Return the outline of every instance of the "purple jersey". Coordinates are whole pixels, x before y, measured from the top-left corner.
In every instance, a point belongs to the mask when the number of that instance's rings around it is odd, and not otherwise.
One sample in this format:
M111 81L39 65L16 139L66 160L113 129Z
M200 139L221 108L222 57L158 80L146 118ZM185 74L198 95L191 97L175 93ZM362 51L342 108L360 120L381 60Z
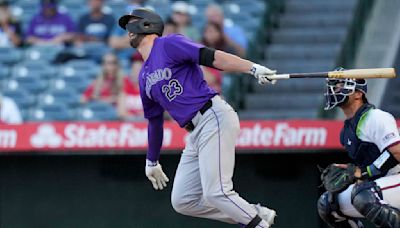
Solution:
M61 34L69 32L74 32L75 28L74 24L72 20L69 16L65 14L58 13L53 17L48 18L41 14L37 14L31 21L27 32L27 36L33 36L38 37L42 39L51 39Z
M140 92L144 110L145 117L149 119L161 115L165 109L178 123L182 128L190 121L208 100L217 94L216 92L209 87L204 79L202 71L199 66L199 54L200 50L203 46L193 42L181 35L174 34L169 36L156 38L149 57L143 65L139 75Z

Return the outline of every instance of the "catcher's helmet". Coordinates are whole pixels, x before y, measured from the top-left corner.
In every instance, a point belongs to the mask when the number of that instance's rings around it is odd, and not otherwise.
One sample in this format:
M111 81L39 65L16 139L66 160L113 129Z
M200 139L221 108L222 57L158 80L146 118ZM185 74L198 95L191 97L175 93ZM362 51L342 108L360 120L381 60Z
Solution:
M352 95L356 90L360 91L366 95L367 91L367 81L364 79L331 79L326 79L326 90L324 94L326 102L325 108L323 109L328 110L332 109L337 106L343 104L347 102L348 96ZM340 68L335 70L341 71L346 69Z
M119 26L125 30L127 30L137 34L156 34L160 36L162 35L164 28L164 24L161 17L153 11L145 8L135 8L129 15L125 15L119 18ZM138 20L134 22L127 24L131 18L137 18Z

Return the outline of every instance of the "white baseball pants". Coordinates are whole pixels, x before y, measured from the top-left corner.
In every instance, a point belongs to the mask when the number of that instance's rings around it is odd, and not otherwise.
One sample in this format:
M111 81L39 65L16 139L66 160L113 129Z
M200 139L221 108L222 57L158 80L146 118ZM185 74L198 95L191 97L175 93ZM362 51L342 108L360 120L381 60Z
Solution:
M199 113L192 119L195 129L189 134L186 146L182 154L180 162L177 169L172 192L171 201L172 205L176 211L182 214L197 217L212 219L234 224L248 224L257 214L255 207L242 198L233 189L233 185L232 178L234 170L235 156L235 144L240 128L239 120L237 114L232 107L218 96L212 98L213 105L203 115ZM268 227L265 221L262 221L258 227Z

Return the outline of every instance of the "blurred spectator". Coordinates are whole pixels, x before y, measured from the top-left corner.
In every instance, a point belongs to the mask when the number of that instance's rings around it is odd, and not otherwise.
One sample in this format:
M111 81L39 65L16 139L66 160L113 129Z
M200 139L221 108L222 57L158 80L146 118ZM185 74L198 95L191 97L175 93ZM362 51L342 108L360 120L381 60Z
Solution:
M202 66L202 67L204 78L208 85L217 92L222 95L222 87L223 73L219 70L213 68L207 67Z
M229 24L224 23L224 14L222 8L216 4L211 4L207 7L206 11L206 15L208 22L212 22L217 24L224 28L223 29L225 33L231 40L239 45L245 50L247 49L247 38L242 28L234 24Z
M78 42L93 41L98 41L107 42L113 27L116 22L113 16L108 14L104 14L102 11L104 0L88 0L88 4L90 9L90 12L80 17L79 22L79 31Z
M245 53L244 49L234 42L228 37L225 34L222 28L219 24L211 22L208 22L204 28L202 37L201 42L206 46L210 47L240 56L244 56Z
M66 14L58 12L57 7L57 0L41 0L41 8L39 14L35 15L32 19L28 27L27 36L27 42L30 44L61 44L72 41L74 37L75 26L71 18Z
M147 0L130 0L127 2L129 2L127 7L126 8L126 12L130 12L136 8L141 7L143 7L146 1Z
M165 20L164 27L163 36L166 36L172 34L178 33L178 27L176 23L169 17L166 21Z
M114 105L117 109L118 114L120 118L124 119L133 114L141 115L142 111L141 105L139 110L137 110L128 105L124 104L130 99L128 95L132 94L132 96L140 96L139 92L129 79L129 78L124 76L120 67L118 59L115 54L109 53L103 57L102 67L102 71L96 79L85 91L81 98L81 102L84 103L92 101L100 101L108 103Z
M200 37L199 30L198 32L197 28L191 25L191 17L189 13L189 6L186 2L180 1L176 1L178 2L173 3L172 8L173 14L172 12L171 18L173 22L175 22L178 27L178 33L182 34L186 36L195 41L199 41Z
M17 106L14 101L10 98L3 96L0 93L0 124L18 124L22 123L22 118L19 110Z
M129 40L128 33L119 26L114 26L114 27L108 42L109 46L114 49L119 59L130 59L132 55L133 55L135 50L130 46Z
M139 73L144 61L142 57L138 51L132 56L132 61L131 76L127 87L126 88L120 101L120 109L119 111L122 115L124 120L130 120L128 121L137 120L144 120L143 108L140 95L139 84L138 77L139 79Z
M18 22L12 17L8 7L10 3L6 0L0 0L0 47L10 46L14 46L15 47L20 46L22 42L21 35L21 28L19 22Z
M128 34L127 32L118 26L114 26L108 43L110 47L114 49L120 59L131 59L135 51L130 45ZM129 13L134 9L138 7L142 7L144 2L144 0L131 0L129 4L126 8L126 12Z
M132 66L131 70L132 82L137 83L138 83L138 76L144 61L142 57L139 52L137 52L133 55L132 60Z

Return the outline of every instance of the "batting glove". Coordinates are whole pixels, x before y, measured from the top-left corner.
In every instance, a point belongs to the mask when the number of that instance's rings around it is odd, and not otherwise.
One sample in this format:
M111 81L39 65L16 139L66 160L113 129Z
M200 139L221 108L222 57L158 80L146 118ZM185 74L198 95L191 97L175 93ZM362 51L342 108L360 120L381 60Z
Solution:
M250 74L252 75L257 79L259 84L264 84L268 83L275 84L276 82L276 80L272 80L268 78L268 77L276 74L276 70L272 70L266 67L262 66L258 64L253 64L252 69L251 67Z
M169 182L169 180L165 173L164 173L160 164L156 161L154 162L146 159L146 164L145 171L146 175L151 182L155 190L161 190L167 186L167 182Z

